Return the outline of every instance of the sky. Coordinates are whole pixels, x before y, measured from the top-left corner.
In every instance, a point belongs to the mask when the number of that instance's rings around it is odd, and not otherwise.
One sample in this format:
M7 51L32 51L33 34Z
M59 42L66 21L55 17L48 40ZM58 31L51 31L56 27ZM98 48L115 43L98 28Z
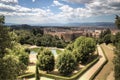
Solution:
M5 15L6 19L6 23L24 24L39 24L56 23L78 23L95 22L114 22L115 18L115 15L120 15L120 0L0 0L0 15Z

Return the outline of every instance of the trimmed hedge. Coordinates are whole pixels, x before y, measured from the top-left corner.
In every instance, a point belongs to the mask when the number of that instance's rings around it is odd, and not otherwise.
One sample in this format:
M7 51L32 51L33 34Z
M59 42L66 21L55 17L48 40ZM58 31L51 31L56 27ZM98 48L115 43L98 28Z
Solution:
M98 69L92 76L90 79L90 80L94 80L94 79L98 74L104 66L108 61L108 59L105 53L103 48L101 47L103 46L100 46L102 50L106 60L105 61Z
M17 77L18 79L27 78L31 78L35 76L35 73L28 73L30 74L25 74Z

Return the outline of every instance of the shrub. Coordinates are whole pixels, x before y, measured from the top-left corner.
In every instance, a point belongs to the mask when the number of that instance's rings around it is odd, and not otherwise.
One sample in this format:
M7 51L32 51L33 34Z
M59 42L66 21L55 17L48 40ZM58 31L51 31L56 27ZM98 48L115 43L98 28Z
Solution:
M38 60L38 65L40 70L47 71L48 72L53 70L54 68L55 63L54 56L51 51L50 51L47 49L44 50L40 52L39 51Z
M70 74L75 70L76 66L76 60L74 56L68 51L65 51L59 55L57 61L56 65L58 69L59 72L64 75L69 75Z
M76 50L77 54L78 52L80 56L78 57L82 60L79 60L84 63L87 61L90 54L91 53L93 53L94 52L96 47L96 43L94 39L93 38L89 38L85 37L82 36L82 37L77 38L74 43L74 49L73 50L77 49ZM74 53L76 52L73 52L73 54Z
M29 54L28 54L24 52L20 54L19 57L19 61L23 63L27 66L28 66L29 62Z

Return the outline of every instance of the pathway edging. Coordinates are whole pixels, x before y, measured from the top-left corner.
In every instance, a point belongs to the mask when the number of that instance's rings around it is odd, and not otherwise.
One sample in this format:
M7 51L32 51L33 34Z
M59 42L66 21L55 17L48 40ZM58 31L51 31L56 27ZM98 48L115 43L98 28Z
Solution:
M99 61L94 65L80 77L78 80L93 80L94 78L99 72L102 68L107 62L107 58L104 52L100 46L101 45L97 45L98 52L100 57Z

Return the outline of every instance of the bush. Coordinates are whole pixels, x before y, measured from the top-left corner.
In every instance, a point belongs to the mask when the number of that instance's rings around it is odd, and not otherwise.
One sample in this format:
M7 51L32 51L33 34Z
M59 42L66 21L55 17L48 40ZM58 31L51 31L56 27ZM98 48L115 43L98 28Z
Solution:
M93 53L95 51L96 47L96 43L94 39L93 38L89 38L85 37L82 36L82 37L77 38L74 43L74 49L72 50L76 50L77 54L78 52L80 56L78 57L82 60L79 60L83 63L85 63L87 61L90 54L91 53ZM73 53L74 53L74 52L73 51Z
M44 50L38 53L40 54L36 57L38 57L38 65L40 70L47 71L48 72L53 70L54 68L55 63L54 56L51 51L50 51L47 49Z
M0 80L9 80L7 79L11 80L15 80L16 78L19 74L20 72L21 74L21 68L19 64L19 59L18 61L17 56L11 55L6 55L5 58L4 56L2 60L0 57Z
M58 57L56 65L58 69L59 72L64 75L69 75L70 74L75 70L76 66L76 60L74 56L68 51L64 51L66 52L61 53Z
M29 54L28 54L24 52L20 54L19 57L19 61L23 63L27 66L28 66L29 62Z

